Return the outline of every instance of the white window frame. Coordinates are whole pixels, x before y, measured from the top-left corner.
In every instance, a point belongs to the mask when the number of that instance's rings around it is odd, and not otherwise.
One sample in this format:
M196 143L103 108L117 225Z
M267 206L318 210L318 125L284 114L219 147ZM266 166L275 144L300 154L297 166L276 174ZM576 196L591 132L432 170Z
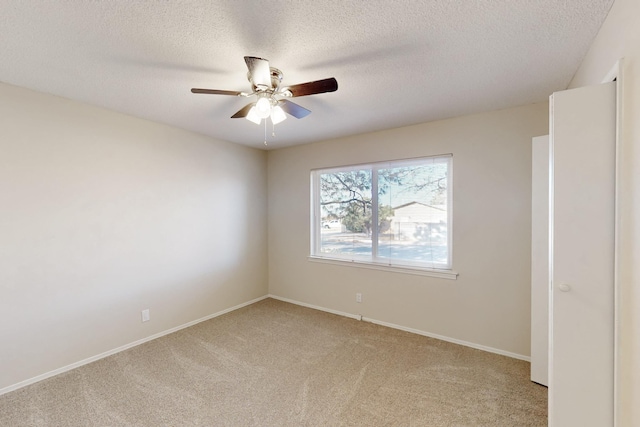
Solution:
M452 207L453 193L453 158L452 154L379 162L318 169L311 170L311 214L310 223L311 243L309 261L352 266L381 270L393 271L451 279L456 279L458 274L453 270L452 244L453 228L453 211ZM448 256L447 263L443 265L438 265L377 257L378 247L378 170L399 167L420 165L436 159L447 163L447 250ZM372 250L371 256L344 255L338 254L330 255L321 253L321 226L322 220L320 202L320 174L343 172L368 168L371 172L371 192L372 216L371 220Z

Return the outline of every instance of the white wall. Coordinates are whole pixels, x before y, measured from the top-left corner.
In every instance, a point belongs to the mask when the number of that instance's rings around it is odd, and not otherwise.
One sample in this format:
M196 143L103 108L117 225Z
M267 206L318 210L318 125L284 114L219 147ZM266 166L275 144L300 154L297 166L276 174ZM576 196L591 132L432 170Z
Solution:
M531 138L548 133L548 106L547 102L522 107L361 135L271 151L268 155L269 241L269 292L274 295L333 310L350 313L527 357L530 351ZM434 155L453 152L453 265L459 276L455 281L436 278L311 262L306 259L309 253L310 169L385 160ZM363 304L355 303L355 292L363 293Z
M266 217L266 153L64 99L0 83L0 389L99 354L267 294ZM139 312L149 307L152 321L142 324Z
M621 179L620 197L621 209L620 235L621 239L620 268L620 343L619 404L619 427L640 426L640 28L638 21L640 14L640 0L616 0L607 18L570 86L577 87L600 83L619 58L624 58L622 82L623 86Z

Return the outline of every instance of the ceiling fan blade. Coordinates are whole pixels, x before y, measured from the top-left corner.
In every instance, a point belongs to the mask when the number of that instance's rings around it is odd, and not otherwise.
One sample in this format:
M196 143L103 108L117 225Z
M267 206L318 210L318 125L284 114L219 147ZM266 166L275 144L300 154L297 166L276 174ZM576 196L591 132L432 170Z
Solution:
M251 80L256 87L263 89L273 89L271 78L271 72L268 60L262 58L246 56L244 58L250 74Z
M338 88L338 84L336 79L332 77L326 79L305 83L295 85L284 88L282 92L290 91L292 97L296 97L336 91Z
M251 109L255 104L256 103L251 103L247 105L246 105L232 116L230 117L233 118L242 118L246 117Z
M212 94L223 95L240 96L244 94L242 92L232 91L223 90L207 89L193 88L192 87L191 92L195 94Z
M293 102L286 100L279 100L278 104L285 112L299 119L305 117L311 113L311 111Z

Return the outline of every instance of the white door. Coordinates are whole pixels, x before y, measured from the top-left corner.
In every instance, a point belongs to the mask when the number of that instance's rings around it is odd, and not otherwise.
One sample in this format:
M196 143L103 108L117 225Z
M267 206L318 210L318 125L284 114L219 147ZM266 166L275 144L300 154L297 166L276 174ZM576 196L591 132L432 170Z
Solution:
M549 425L556 427L608 427L613 426L614 285L615 120L616 109L615 82L554 93L551 98L551 118L550 129L551 147L550 220L550 271L551 281L550 304L549 394Z
M533 138L532 143L532 210L531 281L531 380L542 385L548 386L549 331L549 286L550 282L549 271L549 177L550 164L549 135Z

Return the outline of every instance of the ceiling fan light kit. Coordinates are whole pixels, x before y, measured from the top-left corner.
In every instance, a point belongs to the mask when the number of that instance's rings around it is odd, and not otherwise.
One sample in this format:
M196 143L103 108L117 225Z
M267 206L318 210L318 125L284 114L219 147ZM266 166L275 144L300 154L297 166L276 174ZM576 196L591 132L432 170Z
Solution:
M284 74L278 69L270 67L268 60L258 57L244 56L248 71L247 76L252 88L252 93L225 90L192 88L191 92L197 94L210 94L249 97L254 95L258 98L256 102L250 103L231 116L231 118L239 118L243 117L252 122L259 125L263 119L271 119L274 126L287 118L287 114L299 119L307 116L311 111L289 100L288 98L304 96L336 91L338 87L337 81L333 77L316 81L299 84L282 88L280 86Z
M256 115L262 119L267 119L270 115L272 106L271 105L271 99L264 94L260 92L259 98L254 107L252 107Z

